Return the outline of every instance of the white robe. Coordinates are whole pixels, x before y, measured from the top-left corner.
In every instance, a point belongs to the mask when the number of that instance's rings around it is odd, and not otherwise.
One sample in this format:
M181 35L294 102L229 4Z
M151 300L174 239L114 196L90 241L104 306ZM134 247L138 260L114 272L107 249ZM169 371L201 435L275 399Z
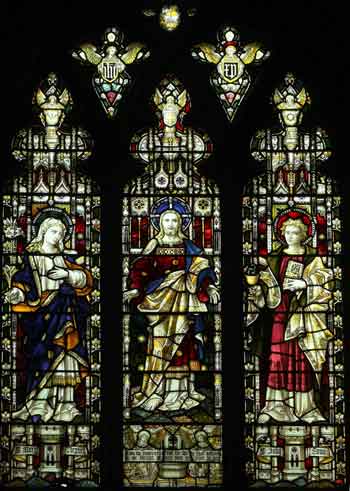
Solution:
M41 416L42 421L46 423L50 420L69 422L73 420L75 416L80 414L74 401L74 386L81 381L78 361L68 353L64 354L62 359L54 370L44 386L32 397L28 398L21 409L13 413L11 417L26 420L31 416L37 415ZM86 276L84 272L80 270L69 270L67 279L52 280L46 274L55 266L67 269L63 255L48 256L40 255L31 257L31 261L37 272L40 280L39 291L57 291L62 283L65 281L75 288L84 288L86 285ZM64 333L59 332L55 337L58 338ZM25 300L23 291L21 301Z

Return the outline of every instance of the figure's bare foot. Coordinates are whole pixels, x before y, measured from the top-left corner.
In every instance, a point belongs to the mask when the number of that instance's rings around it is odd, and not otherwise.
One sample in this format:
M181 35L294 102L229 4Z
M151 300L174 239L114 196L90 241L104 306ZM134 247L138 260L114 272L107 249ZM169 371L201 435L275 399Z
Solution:
M302 416L301 419L305 422L311 424L309 423L321 422L325 422L326 420L317 408L315 408Z
M206 399L206 396L198 392L194 391L190 393L190 397L195 400L201 402Z
M147 411L153 411L159 407L163 402L163 398L155 394L152 395L152 396L145 400L142 404L142 409L144 409Z

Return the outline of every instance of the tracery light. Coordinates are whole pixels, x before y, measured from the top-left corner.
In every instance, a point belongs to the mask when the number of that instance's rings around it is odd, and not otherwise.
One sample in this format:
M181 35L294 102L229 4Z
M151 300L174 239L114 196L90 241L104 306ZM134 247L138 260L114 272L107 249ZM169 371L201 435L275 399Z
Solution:
M261 43L255 42L244 45L241 44L240 35L237 29L229 25L221 28L217 33L217 42L216 46L203 42L193 46L191 53L193 58L203 63L211 63L215 65L215 69L210 76L210 82L222 106L229 121L232 122L240 105L246 96L251 84L252 78L250 72L247 67L249 65L259 65L270 56L270 52L266 49L262 47Z
M98 47L90 43L84 43L78 48L72 51L72 56L83 64L97 67L92 78L92 83L94 90L102 105L105 112L109 118L115 118L121 101L125 94L126 90L131 84L132 78L126 70L126 66L149 57L150 51L143 44L136 42L125 46L124 35L117 27L107 28L104 34L102 46Z

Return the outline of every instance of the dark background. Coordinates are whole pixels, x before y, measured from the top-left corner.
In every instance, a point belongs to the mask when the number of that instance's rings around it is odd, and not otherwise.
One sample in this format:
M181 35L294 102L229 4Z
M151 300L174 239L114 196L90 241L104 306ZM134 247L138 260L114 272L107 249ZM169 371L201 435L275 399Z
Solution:
M166 32L159 27L157 17L147 18L141 15L142 7L158 7L162 2L120 1L110 2L3 2L1 48L1 135L0 156L2 181L19 171L20 166L11 156L10 143L17 130L32 124L31 98L36 85L52 70L63 77L73 96L74 106L71 116L72 125L80 124L92 134L95 144L93 156L85 167L101 186L103 201L102 219L103 303L103 369L102 466L103 488L120 489L122 480L122 453L121 303L120 224L122 187L126 181L142 171L142 167L128 155L128 145L135 131L156 123L148 102L157 84L167 72L175 73L189 90L192 101L192 112L185 118L184 124L207 130L214 144L214 154L202 167L203 173L215 179L222 190L223 230L224 386L224 421L225 489L245 489L243 432L244 416L243 397L243 342L241 334L241 261L240 198L244 183L262 167L250 155L249 140L257 129L269 127L276 122L270 102L271 92L289 70L303 80L311 95L312 104L304 118L304 126L318 125L327 130L334 149L332 158L323 165L328 174L338 179L344 197L344 250L346 254L350 231L350 225L347 221L350 203L348 162L346 158L348 106L348 77L347 28L343 30L342 19L345 15L340 2L290 1L249 2L215 1L202 2L189 0L178 4L199 8L195 17L182 16L182 25L174 32ZM200 40L216 44L216 30L228 22L240 29L242 43L259 40L273 52L271 58L260 67L253 87L238 111L233 124L229 123L209 83L209 74L213 67L195 62L189 54L190 47ZM127 69L136 83L122 100L116 120L108 120L91 86L91 72L70 57L70 50L86 40L99 44L105 27L117 25L125 34L127 42L142 41L151 49L151 58ZM346 278L350 277L350 261L345 257ZM345 280L345 306L350 300L349 289Z

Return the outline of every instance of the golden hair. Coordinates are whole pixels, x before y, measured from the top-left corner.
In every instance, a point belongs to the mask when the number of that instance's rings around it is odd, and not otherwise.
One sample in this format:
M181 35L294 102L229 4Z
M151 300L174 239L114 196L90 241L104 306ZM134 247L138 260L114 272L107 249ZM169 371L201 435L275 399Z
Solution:
M281 234L284 238L285 236L285 231L288 226L293 226L298 228L302 236L302 239L303 243L308 237L308 226L305 224L303 222L300 218L295 219L289 218L282 224L281 229Z

